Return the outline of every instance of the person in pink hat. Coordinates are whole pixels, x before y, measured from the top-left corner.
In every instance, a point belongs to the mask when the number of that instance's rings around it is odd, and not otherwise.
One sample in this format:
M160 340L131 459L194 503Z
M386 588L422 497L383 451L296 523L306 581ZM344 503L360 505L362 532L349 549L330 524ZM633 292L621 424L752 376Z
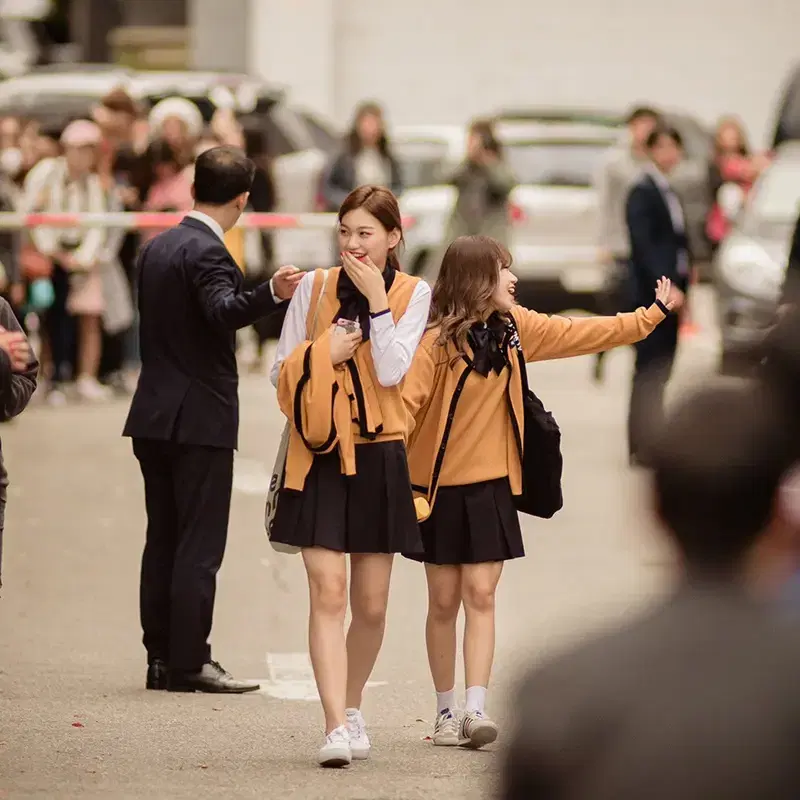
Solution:
M62 397L61 385L69 376L73 337L77 336L76 388L80 398L86 400L103 400L109 393L97 380L102 345L102 321L105 308L102 277L99 268L103 259L108 232L102 228L51 228L41 227L32 229L31 236L38 251L54 260L53 281L56 298L45 322L52 358L51 390ZM29 197L29 204L48 213L99 213L107 210L107 200L97 169L102 133L98 125L88 120L75 120L65 128L60 138L63 155L52 160L31 189L35 197Z

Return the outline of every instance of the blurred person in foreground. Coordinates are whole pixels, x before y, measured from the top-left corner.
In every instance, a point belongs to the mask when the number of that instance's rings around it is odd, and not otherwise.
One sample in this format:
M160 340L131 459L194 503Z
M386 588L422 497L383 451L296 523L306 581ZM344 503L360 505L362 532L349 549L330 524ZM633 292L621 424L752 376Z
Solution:
M6 421L20 414L27 406L36 388L38 364L25 335L11 307L4 299L0 297L0 421ZM2 584L2 551L4 524L8 479L0 446L0 588Z
M533 668L515 697L516 732L504 767L502 796L508 800L583 800L780 800L800 796L800 759L796 758L800 731L800 695L796 689L800 665L800 630L775 613L773 601L797 563L800 520L793 449L785 434L785 420L770 394L755 385L717 383L686 397L666 422L654 451L653 506L663 532L676 551L680 576L671 595L619 629L598 635Z
M646 144L649 161L639 179L630 191L626 202L625 215L631 251L630 262L630 282L634 306L640 306L650 299L653 283L664 275L672 284L672 306L679 311L684 305L690 274L690 258L684 211L677 195L670 185L670 175L683 159L683 146L680 134L672 127L659 124L649 133ZM648 442L653 426L657 427L663 414L664 392L671 373L678 345L680 314L671 315L650 337L636 344L636 358L630 400L628 420L628 451L631 465L649 466Z
M594 186L598 198L600 258L609 267L605 284L599 295L599 313L608 315L630 310L633 306L629 296L629 273L630 245L625 212L627 198L631 188L636 182L649 162L646 141L659 120L658 111L646 106L637 106L629 112L626 122L627 127L623 141L610 150L595 179ZM605 352L595 355L594 380L602 381Z
M236 331L271 313L291 297L302 275L293 266L280 269L270 282L251 292L243 291L243 275L223 243L225 232L236 224L248 200L255 166L239 149L225 146L210 149L196 159L193 184L194 208L178 225L156 236L143 246L138 261L138 280L142 368L123 434L133 439L133 449L143 475L148 523L141 570L140 611L148 660L147 689L194 692L239 693L258 689L258 683L237 680L212 659L208 639L212 624L217 575L226 545L232 486L234 452L238 444L238 378L235 351Z

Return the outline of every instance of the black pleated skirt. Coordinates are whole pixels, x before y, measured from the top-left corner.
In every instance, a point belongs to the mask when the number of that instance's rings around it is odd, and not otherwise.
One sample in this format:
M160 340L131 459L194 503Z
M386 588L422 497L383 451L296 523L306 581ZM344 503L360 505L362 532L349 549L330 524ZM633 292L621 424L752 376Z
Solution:
M403 554L413 560L436 565L456 565L504 561L525 556L519 519L508 478L458 486L439 487L431 516L420 524L424 555L408 552Z
M401 440L355 445L356 476L342 475L338 451L315 457L302 491L283 489L279 495L272 536L273 541L301 548L317 546L345 553L422 553L419 525L416 518L405 447Z

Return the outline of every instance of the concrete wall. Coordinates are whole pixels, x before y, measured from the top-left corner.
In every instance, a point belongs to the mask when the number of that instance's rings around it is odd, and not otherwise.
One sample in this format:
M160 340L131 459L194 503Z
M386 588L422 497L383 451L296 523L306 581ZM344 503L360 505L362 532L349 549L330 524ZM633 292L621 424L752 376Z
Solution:
M247 46L250 9L250 0L191 0L187 10L190 39L190 63L196 69L247 72L249 67Z
M711 122L722 113L739 112L757 143L762 141L770 124L776 94L791 65L800 58L797 30L798 0L673 0L668 4L631 0L563 0L559 3L531 0L347 0L250 0L249 65L254 72L288 85L296 98L345 123L355 103L368 96L382 99L393 122L458 122L500 106L536 103L577 103L624 108L639 100L684 108Z

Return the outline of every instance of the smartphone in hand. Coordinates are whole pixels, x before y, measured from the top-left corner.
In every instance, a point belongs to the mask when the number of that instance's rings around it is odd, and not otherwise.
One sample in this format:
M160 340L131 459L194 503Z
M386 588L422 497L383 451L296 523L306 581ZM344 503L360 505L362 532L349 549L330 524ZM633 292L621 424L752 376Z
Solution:
M354 333L360 329L360 324L356 321L339 318L336 322L336 333L349 334Z

